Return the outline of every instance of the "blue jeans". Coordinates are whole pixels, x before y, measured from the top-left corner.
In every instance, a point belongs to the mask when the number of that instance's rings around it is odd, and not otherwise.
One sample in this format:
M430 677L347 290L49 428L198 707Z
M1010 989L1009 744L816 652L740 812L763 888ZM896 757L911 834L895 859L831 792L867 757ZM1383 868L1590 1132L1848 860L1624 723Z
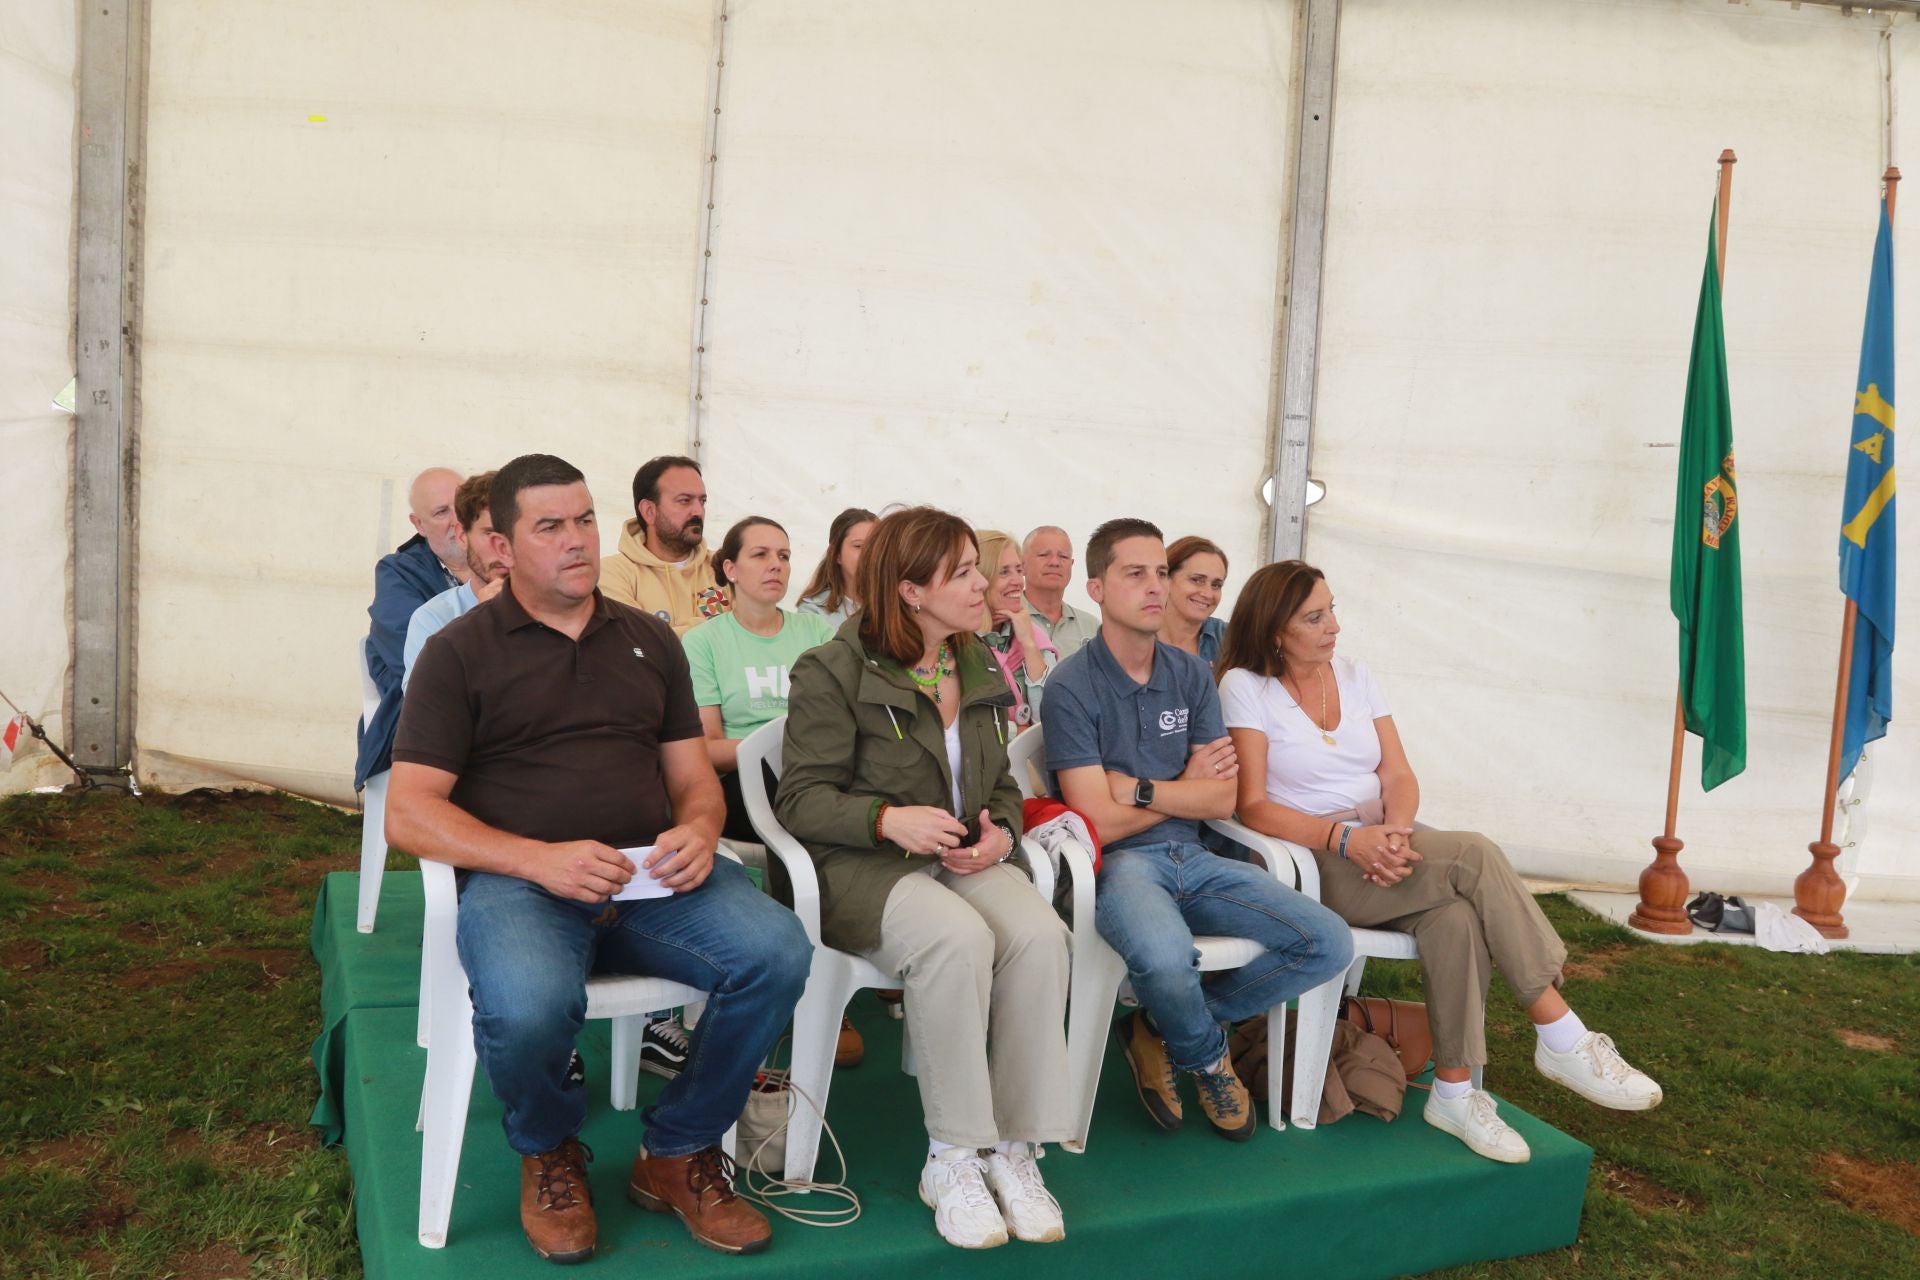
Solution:
M1098 883L1095 920L1100 934L1125 961L1129 982L1166 1041L1173 1065L1184 1072L1212 1068L1226 1052L1227 1038L1221 1025L1259 1014L1346 971L1352 957L1351 931L1341 918L1254 864L1221 857L1196 844L1163 842L1106 852ZM1209 974L1203 983L1195 934L1246 937L1267 948L1260 956L1238 969Z
M696 890L658 899L588 904L557 898L524 878L474 872L463 876L457 922L457 948L471 987L477 1056L504 1108L503 1124L509 1145L522 1156L547 1152L578 1132L585 1118L585 1093L564 1083L565 1070L586 1010L585 978L591 973L645 974L713 993L692 1039L687 1066L643 1113L646 1149L660 1158L686 1155L717 1143L743 1110L755 1072L788 1022L807 979L812 950L796 917L760 892L737 864L718 856L709 879Z

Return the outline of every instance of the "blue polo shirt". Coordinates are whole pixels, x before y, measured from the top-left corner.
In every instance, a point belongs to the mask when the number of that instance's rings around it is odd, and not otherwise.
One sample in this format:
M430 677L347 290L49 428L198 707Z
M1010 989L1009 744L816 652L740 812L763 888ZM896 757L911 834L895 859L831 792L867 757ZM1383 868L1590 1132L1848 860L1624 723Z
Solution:
M1098 632L1085 646L1062 661L1048 676L1044 724L1047 769L1056 775L1061 770L1093 765L1139 778L1160 781L1175 779L1185 770L1191 748L1226 736L1218 694L1209 667L1196 656L1157 641L1152 673L1146 685L1135 682L1121 667ZM1199 843L1201 825L1197 820L1168 818L1145 831L1105 845L1110 851L1164 842Z

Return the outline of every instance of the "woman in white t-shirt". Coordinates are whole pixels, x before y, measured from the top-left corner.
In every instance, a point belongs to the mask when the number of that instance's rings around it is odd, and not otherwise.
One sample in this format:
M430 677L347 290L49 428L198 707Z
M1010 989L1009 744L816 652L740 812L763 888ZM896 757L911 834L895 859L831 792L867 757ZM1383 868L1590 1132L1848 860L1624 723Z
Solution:
M1598 1104L1620 1110L1646 1110L1661 1102L1660 1086L1622 1059L1609 1037L1588 1031L1559 993L1566 949L1498 846L1478 832L1435 831L1414 822L1421 793L1383 694L1364 664L1334 652L1340 629L1324 574L1299 560L1268 565L1252 575L1235 606L1222 650L1220 688L1223 712L1239 761L1238 817L1251 828L1315 849L1324 903L1354 926L1403 930L1418 939L1435 1047L1435 1082L1423 1118L1490 1159L1517 1164L1530 1158L1526 1142L1499 1118L1493 1097L1471 1086L1471 1069L1487 1062L1483 1015L1490 974L1496 970L1506 979L1536 1028L1535 1066L1545 1075Z

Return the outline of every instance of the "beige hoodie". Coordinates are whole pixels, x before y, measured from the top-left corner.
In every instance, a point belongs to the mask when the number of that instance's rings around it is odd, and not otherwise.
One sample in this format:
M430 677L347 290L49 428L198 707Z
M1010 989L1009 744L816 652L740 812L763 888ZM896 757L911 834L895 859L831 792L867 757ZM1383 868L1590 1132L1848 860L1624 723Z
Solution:
M663 561L648 549L644 533L636 519L626 521L617 553L602 559L599 587L606 597L656 615L681 635L700 623L728 611L730 606L725 590L717 586L710 550L702 544L686 562L676 566Z

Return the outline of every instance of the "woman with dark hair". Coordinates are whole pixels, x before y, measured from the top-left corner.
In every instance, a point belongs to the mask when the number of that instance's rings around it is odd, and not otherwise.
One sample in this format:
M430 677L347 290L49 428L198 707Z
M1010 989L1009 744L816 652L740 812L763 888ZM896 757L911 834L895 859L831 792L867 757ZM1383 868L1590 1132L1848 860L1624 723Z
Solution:
M1417 938L1435 1047L1435 1082L1423 1118L1489 1159L1518 1164L1531 1156L1525 1140L1499 1117L1493 1096L1472 1086L1472 1068L1486 1063L1485 1002L1491 972L1505 977L1536 1030L1535 1064L1542 1074L1601 1106L1622 1110L1649 1110L1663 1099L1658 1084L1625 1061L1608 1036L1589 1031L1559 993L1566 949L1499 847L1478 832L1432 830L1414 822L1421 794L1384 696L1363 663L1334 653L1339 632L1331 592L1321 571L1298 560L1267 565L1251 576L1234 609L1221 658L1220 696L1239 762L1238 818L1250 828L1313 848L1320 871L1323 903L1355 926L1406 931Z
M860 562L857 593L864 607L833 639L795 663L776 810L782 823L807 846L819 875L823 942L902 974L929 1147L918 1188L943 1238L960 1247L1065 1238L1060 1209L1040 1178L1040 1144L1065 1140L1075 1133L1064 1034L1069 935L1058 916L1007 859L1017 850L1023 800L1007 766L1013 696L975 632L986 598L974 534L963 520L932 508L916 506L879 520Z
M860 602L853 590L860 560L877 518L873 512L859 508L848 508L835 517L830 526L828 547L812 577L804 589L798 612L824 615L837 625L859 609Z
M1211 667L1217 663L1226 628L1222 620L1214 616L1220 603L1228 565L1226 554L1213 542L1195 535L1180 538L1167 547L1169 577L1167 602L1159 634L1162 641L1195 655Z
M782 526L766 517L750 516L732 525L714 556L715 578L732 596L733 610L690 629L683 642L705 733L708 756L721 776L727 804L725 838L759 842L748 820L736 770L738 743L760 727L786 713L790 667L804 652L832 638L833 627L824 617L786 612L780 606L787 593L791 565L789 540Z
M979 627L981 638L991 650L1014 697L1014 724L1021 731L1036 723L1046 675L1060 656L1044 625L1037 620L1026 600L1026 580L1020 546L1000 530L983 529L976 532L980 555L980 571L988 586Z

